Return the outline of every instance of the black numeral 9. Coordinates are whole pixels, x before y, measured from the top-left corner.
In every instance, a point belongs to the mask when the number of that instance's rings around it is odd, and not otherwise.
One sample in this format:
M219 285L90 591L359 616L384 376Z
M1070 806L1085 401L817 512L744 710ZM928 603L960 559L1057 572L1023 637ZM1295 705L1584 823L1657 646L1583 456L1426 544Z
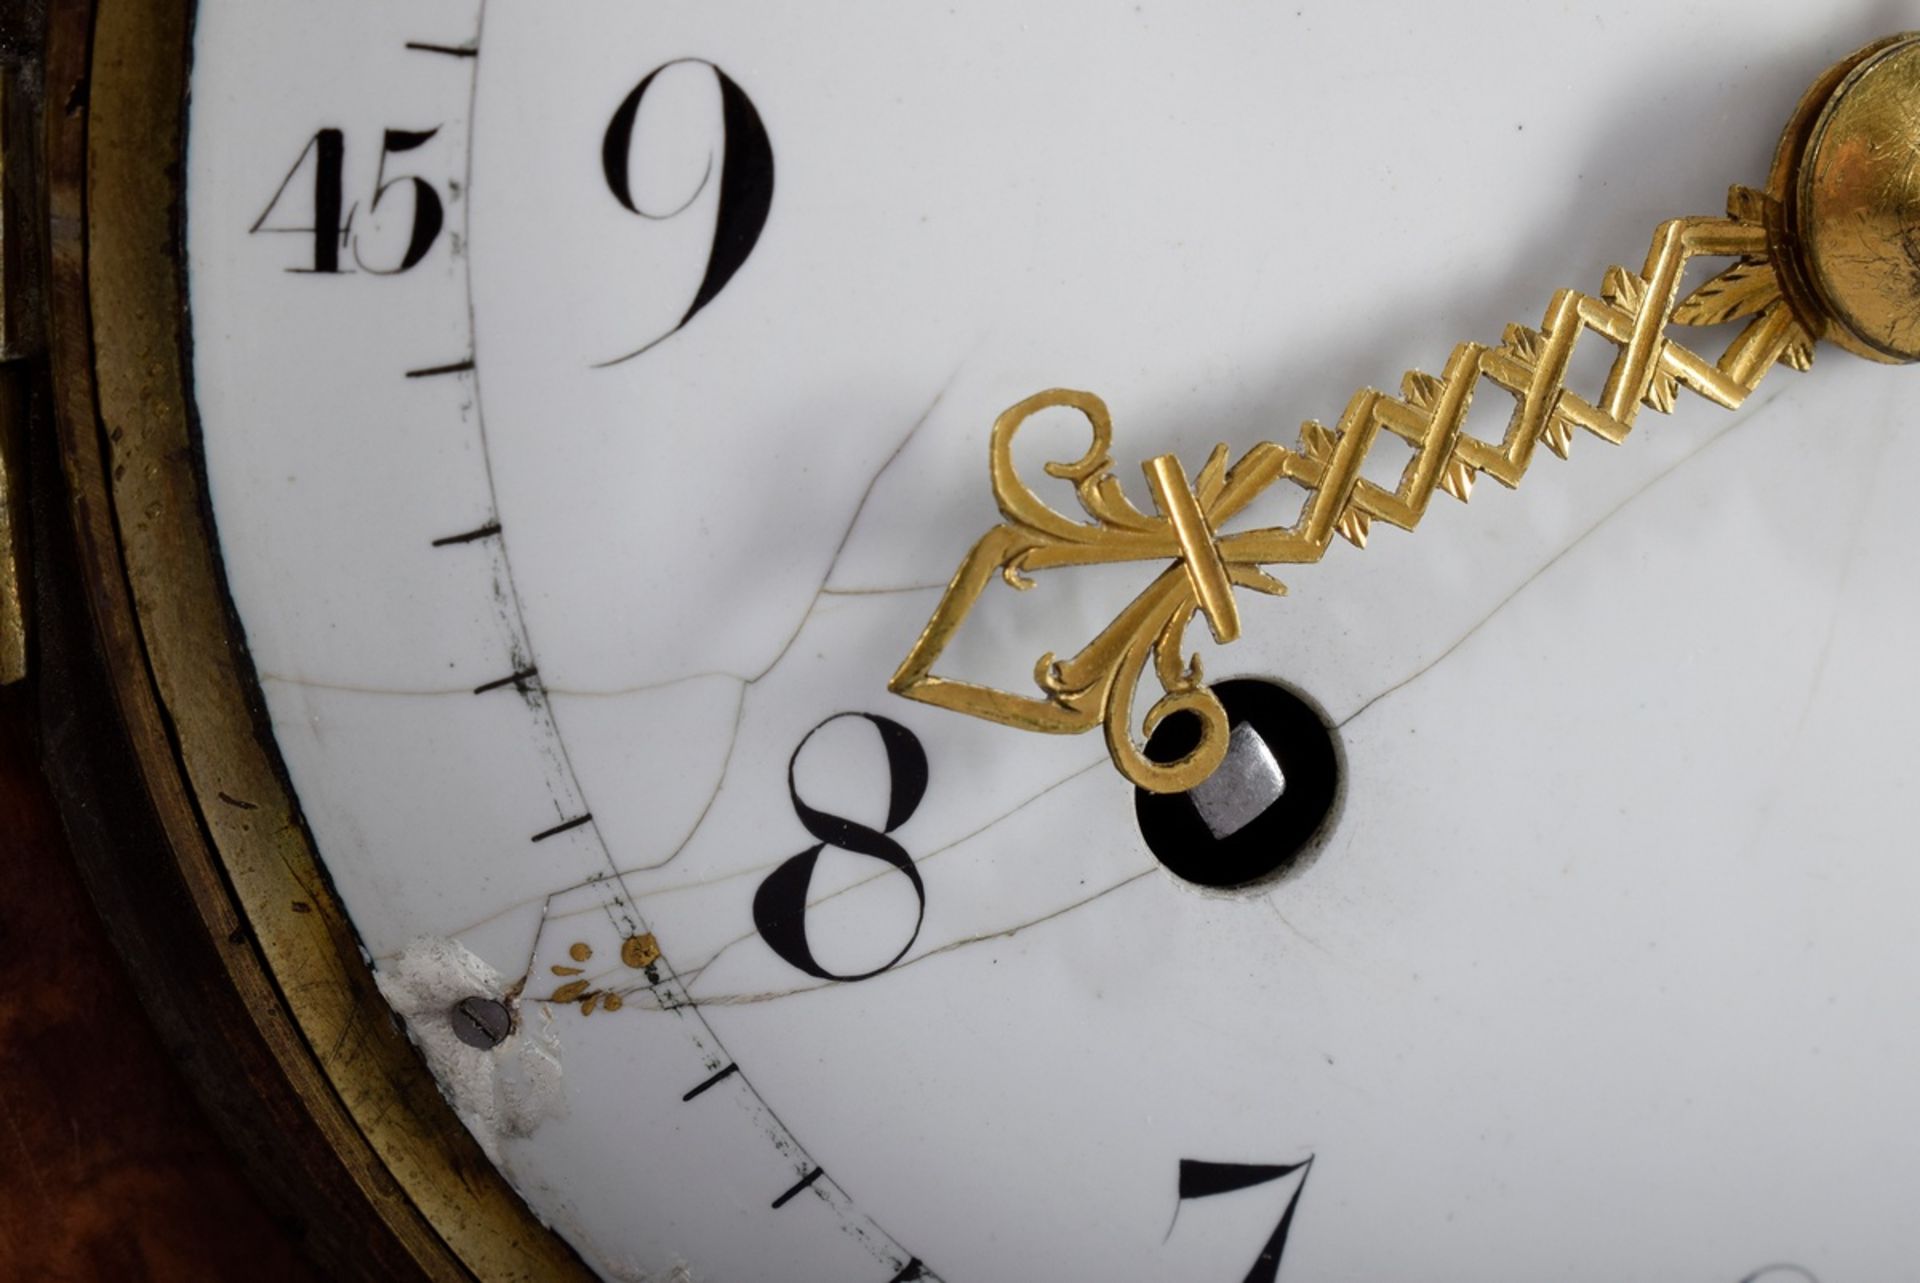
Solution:
M640 355L681 330L719 294L747 260L762 233L772 205L774 164L770 140L756 108L743 90L719 67L700 59L678 59L656 68L641 79L614 111L602 141L602 166L608 190L625 211L652 222L673 219L691 207L717 168L719 179L718 205L703 278L686 310L669 330L652 337L634 350L603 364L612 365ZM684 63L710 68L721 95L723 136L709 162L708 176L693 196L672 211L652 212L642 208L634 197L632 179L634 133L645 99L663 73Z

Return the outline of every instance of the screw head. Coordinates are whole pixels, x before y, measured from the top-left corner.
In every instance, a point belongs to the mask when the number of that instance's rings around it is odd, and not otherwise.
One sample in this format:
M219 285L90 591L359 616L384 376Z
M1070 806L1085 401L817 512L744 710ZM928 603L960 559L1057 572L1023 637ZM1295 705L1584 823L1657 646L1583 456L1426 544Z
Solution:
M449 1018L454 1034L466 1045L482 1050L491 1050L503 1043L512 1031L512 1015L505 1005L495 998L477 995L462 999L449 1009Z

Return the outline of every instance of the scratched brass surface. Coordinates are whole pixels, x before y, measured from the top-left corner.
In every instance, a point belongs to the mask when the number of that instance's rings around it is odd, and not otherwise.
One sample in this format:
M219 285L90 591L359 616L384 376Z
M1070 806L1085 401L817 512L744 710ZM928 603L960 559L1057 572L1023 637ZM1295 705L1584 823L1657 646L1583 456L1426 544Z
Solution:
M1797 196L1810 275L1824 305L1871 354L1900 361L1920 360L1920 38L1889 47L1851 72L1819 119L1803 169Z

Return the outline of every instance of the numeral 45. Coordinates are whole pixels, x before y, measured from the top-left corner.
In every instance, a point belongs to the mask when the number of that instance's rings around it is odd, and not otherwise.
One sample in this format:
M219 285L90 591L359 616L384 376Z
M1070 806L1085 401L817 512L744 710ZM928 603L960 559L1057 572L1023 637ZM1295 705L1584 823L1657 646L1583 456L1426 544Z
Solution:
M347 203L344 182L346 138L340 129L324 128L316 132L285 175L269 203L252 226L249 233L297 234L312 237L311 265L288 270L325 274L342 273L343 249L360 269L385 276L409 271L425 259L445 228L445 205L439 192L426 178L410 175L388 176L389 162L395 157L420 149L438 134L439 127L422 131L386 129L368 209L369 216L380 212L384 201L410 199L405 247L395 258L391 250L372 247L351 228L360 202ZM310 221L302 224L279 219L298 219L299 213L276 214L284 204L293 205L293 193L310 184Z

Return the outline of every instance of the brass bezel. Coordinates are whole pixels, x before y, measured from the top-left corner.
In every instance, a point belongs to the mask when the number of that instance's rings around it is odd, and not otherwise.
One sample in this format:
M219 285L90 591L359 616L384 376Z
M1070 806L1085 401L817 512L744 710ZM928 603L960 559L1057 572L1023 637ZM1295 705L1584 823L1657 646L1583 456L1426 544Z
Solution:
M51 276L50 357L56 441L80 583L58 587L77 598L105 665L107 696L137 764L135 785L157 820L198 931L219 944L224 976L285 1083L274 1083L318 1129L372 1218L424 1278L590 1279L570 1248L533 1216L460 1123L380 996L343 908L334 898L258 710L257 684L225 594L193 438L183 240L185 131L192 0L53 0L47 46L46 164Z

